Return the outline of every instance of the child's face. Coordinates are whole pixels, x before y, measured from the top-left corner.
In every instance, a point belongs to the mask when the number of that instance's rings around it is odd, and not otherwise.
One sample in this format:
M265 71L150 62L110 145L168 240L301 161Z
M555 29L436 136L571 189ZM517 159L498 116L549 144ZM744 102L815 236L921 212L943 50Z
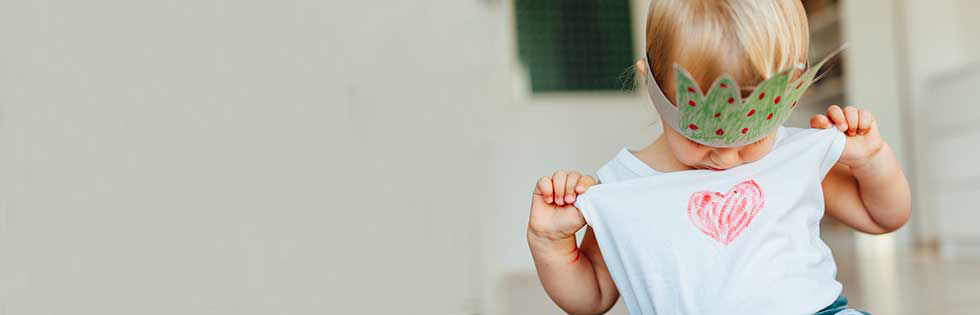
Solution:
M775 131L757 142L738 147L723 148L706 146L690 140L670 127L664 127L664 135L667 145L677 160L683 164L696 169L702 169L723 170L759 160L769 153L775 140ZM667 126L666 121L662 125Z

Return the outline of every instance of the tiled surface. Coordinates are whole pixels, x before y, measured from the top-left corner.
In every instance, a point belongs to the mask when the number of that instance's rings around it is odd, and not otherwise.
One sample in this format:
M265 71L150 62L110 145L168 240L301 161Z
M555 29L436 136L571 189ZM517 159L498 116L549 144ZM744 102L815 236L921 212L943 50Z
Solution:
M824 239L833 250L838 266L838 278L845 286L845 295L851 300L851 305L875 314L980 314L980 260L960 259L943 259L935 252L923 250L896 253L893 257L860 257L854 252L852 232L848 231L834 230L824 234Z

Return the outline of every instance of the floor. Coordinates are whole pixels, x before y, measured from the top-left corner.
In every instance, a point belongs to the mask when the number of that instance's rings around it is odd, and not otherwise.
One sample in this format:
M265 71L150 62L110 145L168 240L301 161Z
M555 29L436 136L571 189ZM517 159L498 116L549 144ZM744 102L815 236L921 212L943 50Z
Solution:
M944 259L934 250L922 249L897 253L892 256L876 257L861 257L855 254L853 236L853 232L846 229L824 229L823 238L833 250L838 267L838 280L844 284L845 294L851 302L852 306L877 314L903 315L908 314L980 314L980 259Z
M833 250L838 266L838 279L844 284L845 292L852 306L876 314L900 315L925 314L980 314L980 259L945 260L931 250L916 250L911 252L897 253L889 257L865 257L855 254L853 232L847 228L824 227L823 238ZM507 301L506 314L562 314L561 310L552 303L541 288L534 273L526 274L516 274L505 280L503 285ZM621 301L607 314L628 314Z

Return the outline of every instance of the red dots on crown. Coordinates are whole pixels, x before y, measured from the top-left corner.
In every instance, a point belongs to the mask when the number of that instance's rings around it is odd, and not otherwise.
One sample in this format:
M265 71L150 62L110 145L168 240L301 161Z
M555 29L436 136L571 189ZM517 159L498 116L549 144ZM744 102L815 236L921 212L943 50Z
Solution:
M748 132L749 128L743 128L741 131L742 134L746 134Z
M779 104L779 103L781 100L781 96L777 96L774 100L774 104Z
M696 104L693 100L689 100L688 104L692 107L695 107L696 105Z
M699 128L694 124L690 124L688 127L689 129L694 130L698 130Z
M726 88L729 86L725 83L721 83L720 86L722 88Z
M719 129L715 131L716 135L720 136L724 135L724 131L721 129Z
M756 111L755 109L751 109L749 113L748 111L747 117L751 117Z
M694 87L688 87L687 90L688 92L693 93L696 91L692 88Z
M718 118L722 115L719 113L715 113L714 116L716 118Z
M767 120L771 120L772 116L773 118L773 113L771 113L773 112L769 113L766 119Z
M735 101L733 97L731 97L728 99L728 103L730 104L734 104L734 100Z
M763 92L762 94L761 92L758 98L760 100L764 99L764 98L766 94Z

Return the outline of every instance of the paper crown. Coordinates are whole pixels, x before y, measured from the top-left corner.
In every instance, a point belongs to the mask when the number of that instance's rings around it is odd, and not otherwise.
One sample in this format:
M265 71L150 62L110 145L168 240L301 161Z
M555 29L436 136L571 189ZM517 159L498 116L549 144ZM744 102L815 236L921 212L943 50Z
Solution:
M678 65L674 65L677 104L672 104L663 93L653 76L651 71L647 71L648 94L657 111L670 127L695 142L714 147L732 147L741 146L755 142L765 137L785 122L806 90L812 84L819 69L829 60L846 47L841 47L828 55L814 66L808 68L797 80L790 82L789 78L792 68L784 70L759 84L750 94L748 98L743 99L741 91L736 82L728 75L721 76L709 87L707 95L703 94L697 83L685 69ZM646 57L647 69L651 69L649 61Z

